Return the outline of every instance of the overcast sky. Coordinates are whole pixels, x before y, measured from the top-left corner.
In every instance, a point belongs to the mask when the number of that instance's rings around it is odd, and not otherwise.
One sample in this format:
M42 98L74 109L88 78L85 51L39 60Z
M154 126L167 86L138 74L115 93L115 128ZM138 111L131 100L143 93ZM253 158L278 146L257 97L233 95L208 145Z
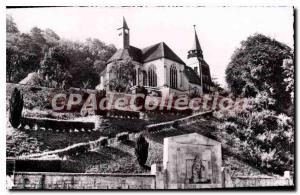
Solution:
M23 9L7 9L7 13L13 16L18 27L21 32L29 32L32 27L36 26L43 29L49 28L55 31L60 37L68 39L82 41L88 38L97 38L107 43L118 44L117 28L121 27L122 23L122 17L124 16L130 29L130 41L131 45L141 48L163 41L184 61L186 61L187 53L191 46L193 41L193 26L195 23L205 60L210 66L212 77L215 77L221 84L225 84L225 70L235 49L239 47L242 40L255 33L261 33L293 47L293 9L290 7L185 7L178 8L158 7L145 7L141 8L133 7L95 7L83 8L71 7L69 8L45 8Z

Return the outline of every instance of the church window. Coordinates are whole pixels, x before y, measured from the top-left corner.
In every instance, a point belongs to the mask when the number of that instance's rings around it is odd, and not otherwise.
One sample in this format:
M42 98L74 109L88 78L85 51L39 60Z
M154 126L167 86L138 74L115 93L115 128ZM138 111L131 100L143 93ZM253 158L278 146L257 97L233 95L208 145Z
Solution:
M153 65L149 67L148 72L148 85L154 87L158 86L157 85L157 76L155 67Z
M172 65L170 69L170 87L173 88L177 88L177 71L176 66Z
M146 86L147 86L147 72L145 71L143 71L143 85Z
M137 83L137 80L136 82L137 79L136 80L137 75L136 70L134 68L133 75L133 85L134 87Z

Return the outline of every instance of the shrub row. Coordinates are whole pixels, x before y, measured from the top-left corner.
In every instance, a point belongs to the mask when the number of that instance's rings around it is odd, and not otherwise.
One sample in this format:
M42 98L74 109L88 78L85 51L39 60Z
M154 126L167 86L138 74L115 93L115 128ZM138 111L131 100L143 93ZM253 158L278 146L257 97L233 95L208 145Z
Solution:
M138 119L139 117L139 112L134 111L130 111L120 110L112 109L114 110L110 110L107 112L107 116L111 116L120 117L129 118Z
M58 130L67 129L65 130L72 129L80 129L91 130L95 128L95 124L92 122L91 122L71 121L67 120L45 119L47 118L33 118L23 117L21 121L21 126L24 127L27 125L30 127L31 130L36 124L39 127L45 127L43 128L48 129L50 128L54 130Z

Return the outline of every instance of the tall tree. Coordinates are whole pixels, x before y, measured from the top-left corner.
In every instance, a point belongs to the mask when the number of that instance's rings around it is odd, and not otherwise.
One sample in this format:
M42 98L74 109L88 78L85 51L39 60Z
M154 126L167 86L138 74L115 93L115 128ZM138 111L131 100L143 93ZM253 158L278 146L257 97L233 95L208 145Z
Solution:
M147 160L148 156L148 152L149 144L146 140L144 136L140 135L137 139L135 146L135 152L138 162L141 166L144 166Z
M23 96L20 91L19 89L15 88L14 89L12 93L11 98L9 102L9 120L11 124L14 128L17 128L19 125L21 121L23 106L24 102L23 100Z
M44 76L49 87L56 87L61 86L62 88L65 83L69 83L71 78L70 74L68 70L70 65L70 60L66 54L65 49L59 46L55 46L57 47L50 48L48 52L48 53L45 54L44 58L41 63L41 71Z
M226 80L232 92L236 95L242 95L250 97L255 97L259 93L263 91L267 92L270 96L276 100L276 105L273 109L279 111L283 111L290 105L290 97L285 89L283 69L282 65L284 60L293 58L293 54L291 48L284 44L261 34L256 34L251 36L245 41L241 42L241 47L235 51L226 70Z
M13 17L10 15L6 15L6 31L7 33L11 33L16 34L14 33L19 33L19 31L15 22L14 21Z
M18 82L25 78L28 74L41 68L41 72L45 73L46 77L47 78L57 84L63 82L68 81L68 85L76 87L93 88L99 84L99 73L105 69L107 60L113 55L116 49L113 45L107 45L103 42L97 39L88 39L84 42L75 42L61 39L53 30L49 29L43 30L37 27L33 27L29 33L20 33L12 17L7 14L7 28L6 51L7 67L6 72L7 78L7 82ZM72 77L77 79L70 80L71 76ZM62 80L64 76L66 76L65 80ZM50 85L54 88L54 84Z

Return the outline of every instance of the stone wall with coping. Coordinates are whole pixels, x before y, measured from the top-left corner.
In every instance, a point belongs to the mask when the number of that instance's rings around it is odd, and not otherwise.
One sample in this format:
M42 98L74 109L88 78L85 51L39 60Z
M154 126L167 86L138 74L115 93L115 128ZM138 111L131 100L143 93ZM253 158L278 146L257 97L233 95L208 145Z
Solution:
M293 182L292 179L283 177L279 177L263 176L239 176L237 177L232 177L232 183L234 188L251 187L257 187L284 186L293 186Z
M147 174L101 174L79 173L54 173L40 172L36 173L30 172L16 172L14 176L14 189L78 189L155 189L155 175Z

